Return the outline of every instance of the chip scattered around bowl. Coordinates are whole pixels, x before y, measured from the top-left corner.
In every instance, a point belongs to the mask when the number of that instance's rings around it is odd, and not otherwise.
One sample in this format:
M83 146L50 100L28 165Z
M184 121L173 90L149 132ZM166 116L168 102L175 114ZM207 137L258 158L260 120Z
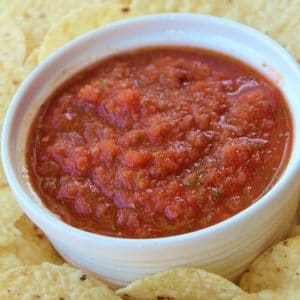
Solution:
M124 288L118 290L116 293L126 299L139 300L170 299L180 299L193 300L191 299L204 300L208 299L213 300L226 300L232 299L237 296L241 296L245 294L244 292L231 282L217 275L199 269L191 268L179 268L151 275L143 279L135 281Z
M0 298L3 299L95 299L116 300L120 299L113 291L100 281L95 279L79 270L69 266L66 264L59 266L48 263L44 263L36 266L24 266L10 269L1 273L0 276Z
M257 292L267 289L273 290L280 289L299 289L300 275L300 236L296 236L296 237L285 240L270 248L262 254L250 265L249 270L245 272L240 282L240 287L250 293Z
M18 238L21 234L20 230L16 228L15 224L17 220L21 217L23 213L21 209L17 203L9 187L2 187L0 190L0 225L1 223L0 230L0 246L6 246L8 245Z

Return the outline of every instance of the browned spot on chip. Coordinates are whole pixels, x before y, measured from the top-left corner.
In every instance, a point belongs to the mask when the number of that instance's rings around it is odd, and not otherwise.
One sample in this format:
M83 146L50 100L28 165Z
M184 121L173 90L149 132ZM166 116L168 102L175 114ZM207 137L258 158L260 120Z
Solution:
M24 15L25 18L31 18L31 15L27 12L25 12Z
M124 7L120 10L125 13L126 13L130 11L130 8L128 7Z
M157 296L157 300L174 300L174 298L173 297L165 296Z
M20 80L13 79L13 81L12 81L14 85L19 85L21 83Z
M80 278L81 281L85 281L87 279L87 275L85 274L83 274Z
M42 233L37 233L37 237L42 240L44 239L44 237Z
M286 241L283 241L283 245L286 246L287 246L288 242L288 240L284 240Z

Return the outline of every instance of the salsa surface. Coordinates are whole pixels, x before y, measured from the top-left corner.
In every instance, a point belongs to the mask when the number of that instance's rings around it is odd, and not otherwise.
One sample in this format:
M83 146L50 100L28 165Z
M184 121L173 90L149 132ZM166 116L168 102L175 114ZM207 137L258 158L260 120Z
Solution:
M27 163L30 179L36 191L49 209L71 225L88 231L111 236L139 238L161 237L190 232L219 222L236 214L258 200L277 180L289 157L292 139L292 129L289 111L279 90L256 71L238 60L217 53L200 49L167 47L142 49L109 58L73 77L55 92L40 109L32 126L27 145Z

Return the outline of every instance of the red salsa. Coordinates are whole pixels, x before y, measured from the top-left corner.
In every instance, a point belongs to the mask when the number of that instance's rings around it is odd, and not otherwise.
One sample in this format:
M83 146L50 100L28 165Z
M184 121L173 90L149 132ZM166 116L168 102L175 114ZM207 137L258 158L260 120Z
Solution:
M27 144L27 165L32 185L47 207L69 224L87 231L110 236L141 238L163 237L190 232L222 221L236 214L258 200L277 181L289 158L292 140L291 117L284 99L277 87L249 66L231 57L202 49L166 47L142 49L108 58L74 76L53 93L41 108L33 123Z

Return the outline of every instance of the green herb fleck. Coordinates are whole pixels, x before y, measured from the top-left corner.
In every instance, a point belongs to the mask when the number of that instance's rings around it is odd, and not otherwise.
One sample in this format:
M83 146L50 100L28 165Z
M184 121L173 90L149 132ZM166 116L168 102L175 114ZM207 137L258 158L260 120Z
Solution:
M140 142L142 141L142 135L140 133L136 133L135 136L135 141L139 143Z
M142 170L139 170L137 173L137 178L138 180L143 178L145 174L146 173Z
M221 191L217 188L212 188L212 195L217 198L221 196Z
M201 204L204 202L204 197L203 196L199 196L197 199L198 203Z
M144 107L149 108L152 104L153 103L149 100L145 100L142 104Z
M96 191L92 191L92 195L93 197L97 197L98 196L98 192Z
M114 80L118 80L122 79L122 78L121 74L117 74L114 76Z
M183 184L186 186L193 186L197 184L197 178L191 178L187 177L183 180Z
M167 103L163 102L164 101L159 101L158 104L158 108L161 110L166 110L168 106Z
M138 179L138 187L141 189L144 187L145 181L144 179L140 179L139 181Z
M90 108L87 112L87 117L90 118L94 117L94 113Z
M137 184L139 188L142 188L143 187L145 183L145 178L144 180L145 175L145 171L143 170L141 170L137 172Z
M257 149L261 149L262 148L262 144L260 143L256 143L255 145Z
M257 131L259 129L254 125L252 125L252 128L251 128L253 132Z
M107 83L107 79L106 78L102 78L99 80L101 84L106 84Z

